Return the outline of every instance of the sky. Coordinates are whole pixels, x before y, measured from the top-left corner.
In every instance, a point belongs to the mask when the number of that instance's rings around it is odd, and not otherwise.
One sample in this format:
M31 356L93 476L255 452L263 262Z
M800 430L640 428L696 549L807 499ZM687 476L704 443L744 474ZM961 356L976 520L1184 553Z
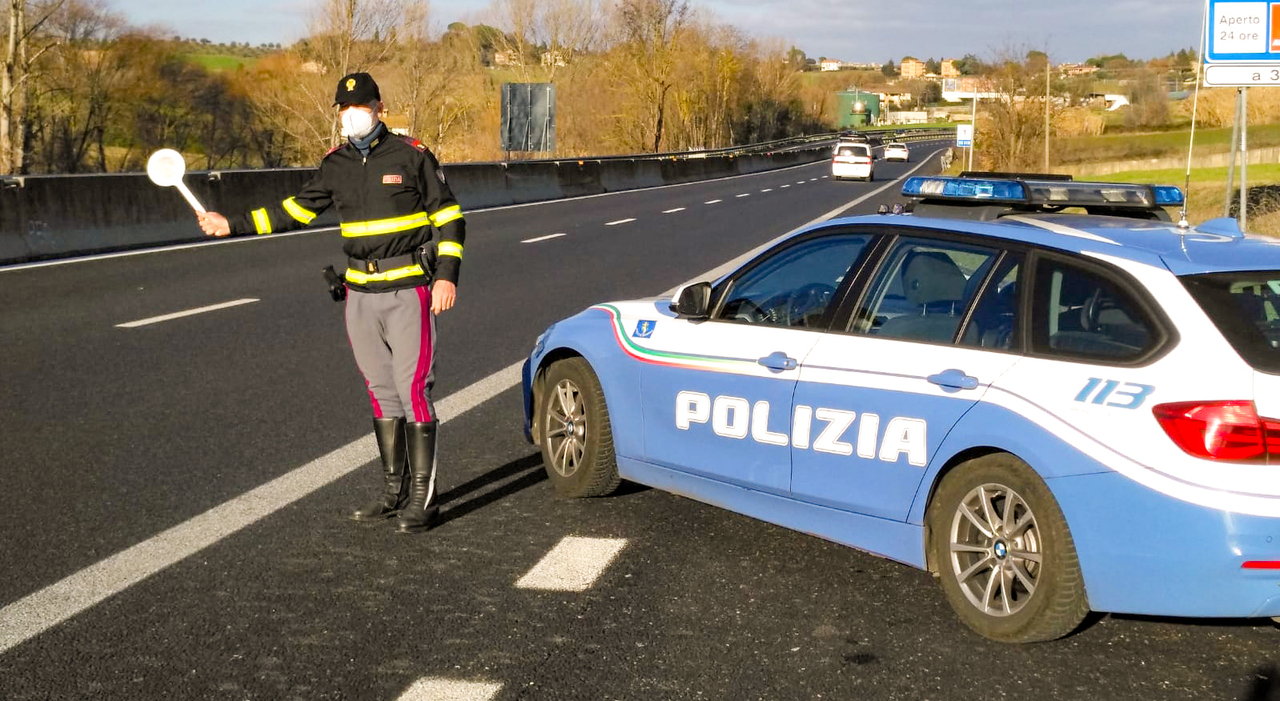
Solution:
M1198 48L1203 0L1073 0L1066 2L991 0L892 0L690 0L690 5L723 24L731 24L753 37L782 39L816 58L824 56L851 62L898 61L907 54L919 58L957 58L969 53L986 59L1034 50L1046 51L1054 62L1079 62L1093 56L1123 53L1131 58L1154 58L1185 48ZM317 0L181 0L172 3L153 0L104 0L105 4L135 26L164 28L167 33L219 42L290 43L304 36ZM471 24L486 21L491 0L433 0L433 19L441 27L458 20Z

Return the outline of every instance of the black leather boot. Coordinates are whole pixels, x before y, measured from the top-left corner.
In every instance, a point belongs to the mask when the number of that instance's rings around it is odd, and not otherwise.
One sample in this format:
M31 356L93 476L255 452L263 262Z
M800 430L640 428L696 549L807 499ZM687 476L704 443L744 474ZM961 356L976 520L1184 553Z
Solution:
M409 481L407 477L406 458L405 421L403 417L374 418L375 434L380 452L384 477L384 485L383 492L377 500L351 513L350 517L357 521L373 521L386 519L396 514L408 502L409 490Z
M438 513L438 508L435 504L435 455L437 422L406 423L406 429L410 479L408 504L398 514L397 531L403 533L423 532L431 528Z

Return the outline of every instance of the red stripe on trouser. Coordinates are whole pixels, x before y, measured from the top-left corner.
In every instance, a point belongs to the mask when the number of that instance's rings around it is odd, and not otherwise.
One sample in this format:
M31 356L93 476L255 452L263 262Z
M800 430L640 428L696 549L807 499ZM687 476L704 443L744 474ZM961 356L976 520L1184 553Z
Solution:
M420 302L422 315L421 328L421 338L418 362L412 383L412 409L417 422L431 422L433 418L426 397L426 383L430 370L433 357L433 342L431 330L431 304L429 287L416 287L416 291Z
M368 379L365 375L357 362L357 368L360 372L365 384L371 402L374 418L384 418L383 412L379 402L373 392ZM355 356L354 345L351 338L350 323L345 323L349 346ZM347 307L350 303L350 294L344 302L344 322L346 322L346 311Z

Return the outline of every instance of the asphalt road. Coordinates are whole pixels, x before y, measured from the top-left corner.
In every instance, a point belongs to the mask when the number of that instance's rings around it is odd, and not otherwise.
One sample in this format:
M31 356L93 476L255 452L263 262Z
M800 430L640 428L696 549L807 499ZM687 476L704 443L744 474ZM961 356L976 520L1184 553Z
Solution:
M1174 620L1099 615L1064 641L1028 646L1003 646L977 637L956 621L927 573L681 498L629 484L614 498L573 501L553 497L537 453L522 437L519 388L483 380L521 361L542 328L595 302L658 294L780 234L851 203L920 164L879 163L875 183L832 183L826 163L712 182L467 214L468 238L458 308L440 317L436 399L453 410L441 430L442 524L425 536L398 536L389 523L359 526L342 517L378 483L368 454L369 410L342 328L341 307L328 300L318 270L342 260L336 233L308 233L0 271L4 382L0 383L0 496L0 698L219 699L797 699L1021 697L1040 699L1280 699L1280 633L1270 622ZM580 592L517 586L569 537L607 539L617 554ZM314 469L330 469L331 481L258 498L245 493ZM132 329L116 325L241 299L250 302ZM858 214L897 199L892 186L848 210ZM227 509L258 512L239 528Z

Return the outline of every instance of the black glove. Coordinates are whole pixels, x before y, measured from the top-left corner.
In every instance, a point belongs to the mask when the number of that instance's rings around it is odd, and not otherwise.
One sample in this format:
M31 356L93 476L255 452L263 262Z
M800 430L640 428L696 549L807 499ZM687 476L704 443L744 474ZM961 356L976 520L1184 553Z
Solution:
M328 291L334 302L341 302L345 300L347 295L347 289L344 281L336 272L333 266L325 266L322 272L328 284Z

